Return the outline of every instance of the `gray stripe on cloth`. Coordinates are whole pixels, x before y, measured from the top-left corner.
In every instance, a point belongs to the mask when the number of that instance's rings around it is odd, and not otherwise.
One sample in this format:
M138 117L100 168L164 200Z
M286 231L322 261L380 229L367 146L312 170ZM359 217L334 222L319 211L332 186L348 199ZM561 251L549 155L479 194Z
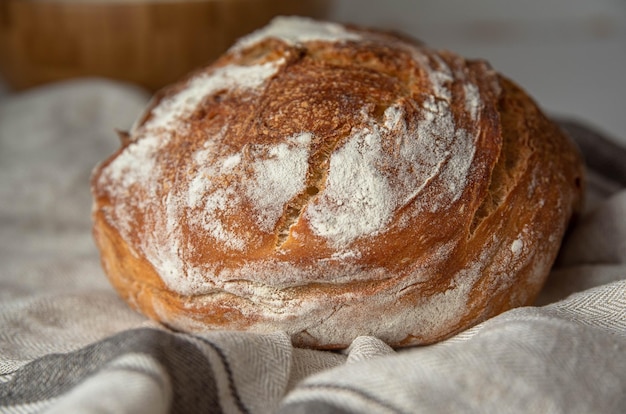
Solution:
M556 120L561 127L579 147L588 168L594 171L602 176L619 184L623 187L626 187L626 148L618 144L616 139L613 139L604 135L597 130L580 122L572 120Z
M237 407L243 414L247 414L250 412L245 405L242 400L239 394L235 383L232 369L224 352L220 347L205 338L199 337L195 337L195 339L199 340L210 347L218 354L226 372L228 383L229 390L232 396Z
M175 335L159 330L146 328L126 331L71 353L65 354L50 354L35 360L18 370L10 381L0 384L0 400L4 406L26 404L59 396L69 391L78 384L101 369L109 362L125 354L132 353L141 353L149 355L159 362L169 374L173 388L173 398L171 410L176 413L221 412L216 381L211 365L200 349L195 345Z

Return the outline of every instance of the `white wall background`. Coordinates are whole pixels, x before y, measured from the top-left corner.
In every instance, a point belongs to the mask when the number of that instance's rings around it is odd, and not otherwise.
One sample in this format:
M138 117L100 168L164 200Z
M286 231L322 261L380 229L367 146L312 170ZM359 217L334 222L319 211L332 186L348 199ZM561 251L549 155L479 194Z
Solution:
M370 25L403 31L433 46L449 49L467 57L479 57L487 59L495 68L521 85L550 113L580 119L612 135L626 145L626 0L416 0L336 0L331 18L341 21Z

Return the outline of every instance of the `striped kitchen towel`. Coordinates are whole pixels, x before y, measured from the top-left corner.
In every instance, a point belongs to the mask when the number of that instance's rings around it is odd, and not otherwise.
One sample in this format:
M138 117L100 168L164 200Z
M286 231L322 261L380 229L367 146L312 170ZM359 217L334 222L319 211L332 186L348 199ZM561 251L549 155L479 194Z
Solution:
M127 127L146 102L147 95L133 88L96 79L54 85L0 101L0 413L452 413L626 413L626 150L592 129L568 120L561 123L581 146L589 168L589 207L568 236L556 266L535 306L511 310L436 345L394 350L374 337L358 337L346 351L330 352L294 348L286 334L279 332L265 335L236 332L216 332L192 335L168 330L132 311L113 291L102 272L90 232L88 179L92 167L118 145L112 130Z

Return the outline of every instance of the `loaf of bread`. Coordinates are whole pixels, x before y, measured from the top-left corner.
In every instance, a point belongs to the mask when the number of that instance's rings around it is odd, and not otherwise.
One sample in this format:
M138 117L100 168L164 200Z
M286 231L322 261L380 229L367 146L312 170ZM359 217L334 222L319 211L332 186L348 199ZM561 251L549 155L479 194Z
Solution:
M158 93L129 133L122 133L122 148L95 169L92 180L94 232L104 268L114 287L130 305L173 329L185 331L240 330L261 333L280 330L289 333L295 346L329 349L346 347L356 336L373 335L396 347L437 342L510 308L531 304L549 272L570 219L582 205L583 169L579 153L525 92L480 60L466 60L450 52L433 49L405 37L379 31L293 17L278 18L264 28L241 39L217 61Z

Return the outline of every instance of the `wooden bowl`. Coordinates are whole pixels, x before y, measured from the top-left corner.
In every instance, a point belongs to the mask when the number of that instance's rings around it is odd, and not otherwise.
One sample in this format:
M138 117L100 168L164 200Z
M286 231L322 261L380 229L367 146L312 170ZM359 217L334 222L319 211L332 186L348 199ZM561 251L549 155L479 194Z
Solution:
M11 89L18 90L49 82L77 77L98 76L136 83L153 91L176 80L189 71L209 62L221 54L239 37L264 25L275 15L299 15L323 18L331 0L0 0L0 76Z

